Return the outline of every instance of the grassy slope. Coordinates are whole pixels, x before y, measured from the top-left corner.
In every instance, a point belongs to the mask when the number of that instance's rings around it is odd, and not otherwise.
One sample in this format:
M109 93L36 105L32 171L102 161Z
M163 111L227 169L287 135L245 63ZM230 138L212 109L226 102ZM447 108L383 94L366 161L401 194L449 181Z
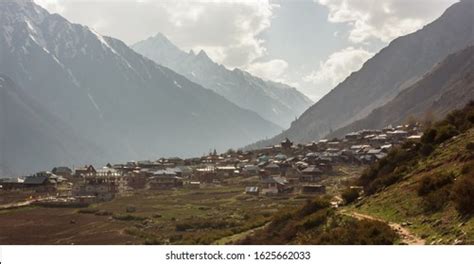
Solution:
M427 175L435 175L448 172L452 172L455 176L459 176L463 167L469 161L460 161L459 157L467 152L465 145L469 142L474 142L474 129L470 129L465 133L444 143L439 147L427 158L420 161L411 172L398 183L388 187L384 190L363 200L352 209L363 213L372 215L388 221L401 223L406 222L413 225L407 227L420 237L426 239L427 243L442 244L450 244L455 243L456 239L460 239L465 243L471 244L474 243L474 218L466 219L459 216L451 202L438 212L432 214L424 212L422 205L422 198L417 195L417 187L421 179Z

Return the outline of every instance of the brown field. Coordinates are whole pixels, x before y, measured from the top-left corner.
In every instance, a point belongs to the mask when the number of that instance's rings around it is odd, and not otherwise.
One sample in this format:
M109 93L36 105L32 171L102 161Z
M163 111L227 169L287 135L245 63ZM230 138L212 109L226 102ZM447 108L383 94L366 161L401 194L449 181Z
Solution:
M288 206L297 206L304 202L304 197L256 197L243 194L243 185L230 183L231 186L219 186L196 190L188 190L184 189L161 191L148 191L136 192L127 196L119 197L112 201L93 205L85 209L29 207L0 211L0 244L211 244L221 239L245 232L263 225L268 222L272 214L280 208Z
M94 245L107 244L220 244L231 243L259 229L270 221L275 212L285 207L298 207L313 196L296 194L282 195L271 197L247 195L243 193L245 186L254 186L258 184L258 177L251 178L234 178L221 185L210 186L195 190L183 189L156 191L138 191L117 198L112 201L92 205L87 208L48 208L32 206L0 211L0 244L90 244ZM332 180L324 180L331 185L328 192L333 193L342 183L358 174L361 168L338 168L336 175L329 176Z

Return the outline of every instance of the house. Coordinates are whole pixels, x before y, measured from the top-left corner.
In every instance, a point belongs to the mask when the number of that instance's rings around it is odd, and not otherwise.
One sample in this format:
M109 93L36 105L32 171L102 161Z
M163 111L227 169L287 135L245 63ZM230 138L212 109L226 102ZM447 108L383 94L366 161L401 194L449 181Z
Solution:
M94 176L97 171L96 170L93 165L89 165L81 168L77 168L75 171L74 176L77 177Z
M218 176L223 177L230 177L240 173L235 166L218 166L217 168L216 166L216 171L218 175Z
M139 171L135 171L128 173L124 175L124 180L127 186L133 189L143 189L146 187L147 181L148 178L147 173L143 173L140 169Z
M195 190L196 189L200 189L201 187L201 182L197 181L192 181L188 182L185 186L186 188Z
M42 171L44 172L39 172L32 176L30 176L26 177L22 185L26 188L31 188L33 189L37 192L52 192L56 191L57 187L61 184L67 180L63 177L55 175L50 172Z
M122 173L110 166L105 167L97 171L92 165L90 165L76 170L75 175L81 177L81 179L74 182L72 189L72 196L77 197L93 197L97 201L108 201L114 199L116 195L125 181Z
M277 164L273 163L270 164L264 167L264 169L267 174L270 175L279 175L281 172L280 168Z
M112 168L105 167L96 171L95 176L100 177L118 177L123 175L117 170Z
M285 178L277 176L276 177L272 176L263 176L261 180L262 189L262 193L266 195L270 195L282 193L288 191L289 189L287 185L288 182Z
M258 197L260 190L260 188L255 186L250 186L252 187L246 187L245 189L245 193L251 195L257 195Z
M24 179L18 178L3 178L5 179L0 179L0 190L15 190L24 188Z
M75 182L72 189L72 195L75 197L87 197L94 196L96 201L108 201L114 199L116 195L119 191L119 186L121 177L109 176L98 176L94 175L89 175L83 176L83 180L80 182Z
M278 161L285 161L288 157L286 155L279 153L281 154L275 155L274 159Z
M291 149L292 145L293 147L293 142L291 142L287 137L285 140L281 142L281 148L285 150L287 150Z
M394 130L396 131L391 131L386 133L388 137L394 140L400 140L404 139L408 137L408 132L401 130Z
M181 187L183 186L183 182L182 178L178 176L176 172L173 170L167 169L165 170L159 170L154 172L152 177L148 178L148 183L149 189L154 190L159 190L175 188Z
M361 138L361 134L358 132L353 132L348 134L345 136L345 140L346 139L350 141L355 141L360 139Z
M416 134L418 135L413 135L408 137L407 139L413 141L420 141L423 135L424 134Z
M302 185L301 188L301 193L306 194L325 194L326 192L326 187L323 185Z
M258 166L254 165L245 165L242 170L242 174L246 176L254 176L258 175L258 170L259 170Z
M208 167L199 168L195 169L194 172L193 179L195 179L201 182L207 183L211 183L215 180L218 180L219 178L215 169L215 167L211 166L206 166Z
M301 171L300 181L303 182L313 182L318 180L321 178L323 171L316 166L312 165L313 166L310 166Z
M71 178L73 173L72 169L71 169L68 167L62 166L64 167L57 167L53 168L52 172L53 174L67 178Z

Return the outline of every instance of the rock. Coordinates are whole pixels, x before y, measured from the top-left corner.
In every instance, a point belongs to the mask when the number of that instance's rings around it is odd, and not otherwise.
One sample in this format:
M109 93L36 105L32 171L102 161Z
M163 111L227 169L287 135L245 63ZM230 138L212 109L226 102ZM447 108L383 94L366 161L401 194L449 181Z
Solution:
M70 220L70 224L76 224L76 221L74 220Z

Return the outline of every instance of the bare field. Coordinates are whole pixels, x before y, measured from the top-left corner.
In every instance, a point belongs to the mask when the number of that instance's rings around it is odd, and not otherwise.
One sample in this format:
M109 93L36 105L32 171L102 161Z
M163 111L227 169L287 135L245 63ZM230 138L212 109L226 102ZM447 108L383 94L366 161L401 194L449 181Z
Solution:
M83 209L69 208L53 208L31 207L0 211L0 244L211 244L265 225L279 208L298 206L304 202L306 197L291 196L261 197L245 195L241 184L234 183L228 186L218 186L194 190L183 189L160 191L141 191L117 198L110 202L95 204Z

